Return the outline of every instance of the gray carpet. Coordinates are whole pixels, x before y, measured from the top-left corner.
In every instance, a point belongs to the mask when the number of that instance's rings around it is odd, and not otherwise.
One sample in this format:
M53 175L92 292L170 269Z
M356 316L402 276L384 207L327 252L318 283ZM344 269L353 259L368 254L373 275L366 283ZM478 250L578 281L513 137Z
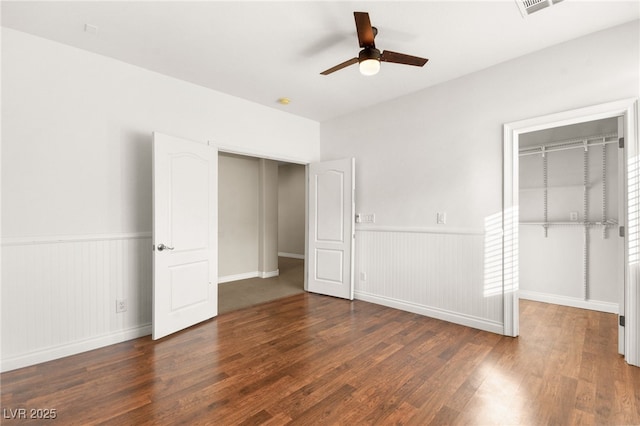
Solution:
M219 314L232 311L264 302L273 300L304 292L304 260L298 259L279 257L279 276L265 279L259 278L254 278L219 284L218 289L218 310Z

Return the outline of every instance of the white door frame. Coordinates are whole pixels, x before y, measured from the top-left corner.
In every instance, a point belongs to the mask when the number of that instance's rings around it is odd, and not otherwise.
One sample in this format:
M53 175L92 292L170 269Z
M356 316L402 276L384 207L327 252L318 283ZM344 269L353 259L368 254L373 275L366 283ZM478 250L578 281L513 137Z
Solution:
M629 199L640 200L640 156L640 143L638 135L638 99L632 98L548 115L505 124L504 129L503 173L503 286L504 308L504 334L516 337L519 333L517 228L519 199L518 152L519 136L524 133L556 127L621 116L624 120L624 130L626 161L626 181L621 183L627 188L623 214L625 230L625 246L624 257L626 265L625 270L624 310L625 316L625 361L630 364L640 366L640 263L637 246L640 241L640 202L628 203Z

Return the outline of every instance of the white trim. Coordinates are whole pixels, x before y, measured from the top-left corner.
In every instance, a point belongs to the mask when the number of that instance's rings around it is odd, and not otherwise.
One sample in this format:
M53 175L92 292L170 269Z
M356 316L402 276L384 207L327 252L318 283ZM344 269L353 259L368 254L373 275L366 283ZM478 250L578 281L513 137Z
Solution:
M638 101L628 103L624 115L624 128L626 163L625 173L628 175L625 184L625 216L624 225L626 230L624 239L625 251L625 261L627 265L625 269L625 290L624 295L625 333L625 359L627 363L640 367L640 266L637 261L631 258L637 255L637 246L640 239L640 229L637 225L640 214L638 203L640 196L640 188L637 184L638 174L637 166L640 162L640 137L638 128L640 119L640 112L638 108ZM635 176L631 176L631 170L628 169L635 165ZM634 226L629 226L633 220ZM632 178L636 182L631 182ZM635 255L631 251L636 251Z
M511 128L517 135L550 128L575 124L615 117L626 114L630 107L632 110L637 99L633 98L628 98L622 100L576 109L518 121L506 124L505 127Z
M118 240L141 239L152 238L152 232L135 232L133 233L107 234L66 235L58 236L44 236L22 237L8 237L2 238L1 243L2 246L37 245L38 244L64 243L102 241Z
M355 291L355 299L364 301L389 307L426 316L437 319L486 331L498 334L503 334L503 324L472 316L462 314L450 311L391 298L372 294L361 291Z
M310 163L310 161L299 158L280 155L275 155L262 151L251 149L235 147L228 146L218 145L214 143L219 153L230 154L254 157L264 159L291 163L303 165L306 165Z
M149 335L151 334L151 324L146 324L101 336L91 338L45 349L13 357L4 358L0 362L0 371L4 372L57 359L115 344Z
M247 279L256 278L260 277L260 272L258 271L252 271L254 272L249 272L245 273L230 275L218 277L218 284L229 282L242 280Z
M554 304L559 305L591 310L616 314L619 314L619 304L617 303L608 302L593 300L586 300L578 298L532 291L520 290L519 294L520 298L534 301Z
M270 278L279 276L279 269L278 269L274 271L261 272L259 273L259 277L264 279L265 278Z
M218 284L248 279L255 278L269 278L279 276L279 269L265 272L260 271L256 271L238 274L229 275L225 276L218 277Z
M278 252L278 257L281 257L299 259L303 260L305 259L305 255L303 254L298 254L283 252Z
M484 230L475 228L446 228L424 227L409 227L387 226L365 225L356 225L356 232L394 232L413 233L436 234L447 234L470 235L485 235Z

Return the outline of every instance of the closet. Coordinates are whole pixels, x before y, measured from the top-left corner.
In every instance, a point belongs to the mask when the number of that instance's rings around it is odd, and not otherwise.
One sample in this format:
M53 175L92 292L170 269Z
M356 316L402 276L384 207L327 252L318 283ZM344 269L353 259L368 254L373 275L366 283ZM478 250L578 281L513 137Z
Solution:
M520 298L617 313L623 290L623 244L618 234L622 198L619 189L622 156L619 152L618 117L527 133L521 136L519 148L519 220Z

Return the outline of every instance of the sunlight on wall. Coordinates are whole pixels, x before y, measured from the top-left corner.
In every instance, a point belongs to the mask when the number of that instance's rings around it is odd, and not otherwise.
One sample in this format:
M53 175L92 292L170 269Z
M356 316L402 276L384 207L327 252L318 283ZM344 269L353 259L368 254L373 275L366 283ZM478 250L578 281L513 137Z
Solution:
M484 270L484 298L498 295L510 293L518 289L518 225L519 221L518 206L505 210L504 216L502 212L491 215L485 218ZM503 263L503 243L504 245L504 266Z
M638 157L633 157L628 160L627 176L628 182L628 258L629 265L634 265L638 263L640 255L638 236L640 229L639 207L640 179L640 162Z
M502 213L498 213L485 218L484 266L484 297L491 297L502 293Z
M519 254L518 250L519 246L519 209L517 205L513 207L505 210L504 217L504 264L503 268L504 278L504 294L512 293L518 290L519 286Z

